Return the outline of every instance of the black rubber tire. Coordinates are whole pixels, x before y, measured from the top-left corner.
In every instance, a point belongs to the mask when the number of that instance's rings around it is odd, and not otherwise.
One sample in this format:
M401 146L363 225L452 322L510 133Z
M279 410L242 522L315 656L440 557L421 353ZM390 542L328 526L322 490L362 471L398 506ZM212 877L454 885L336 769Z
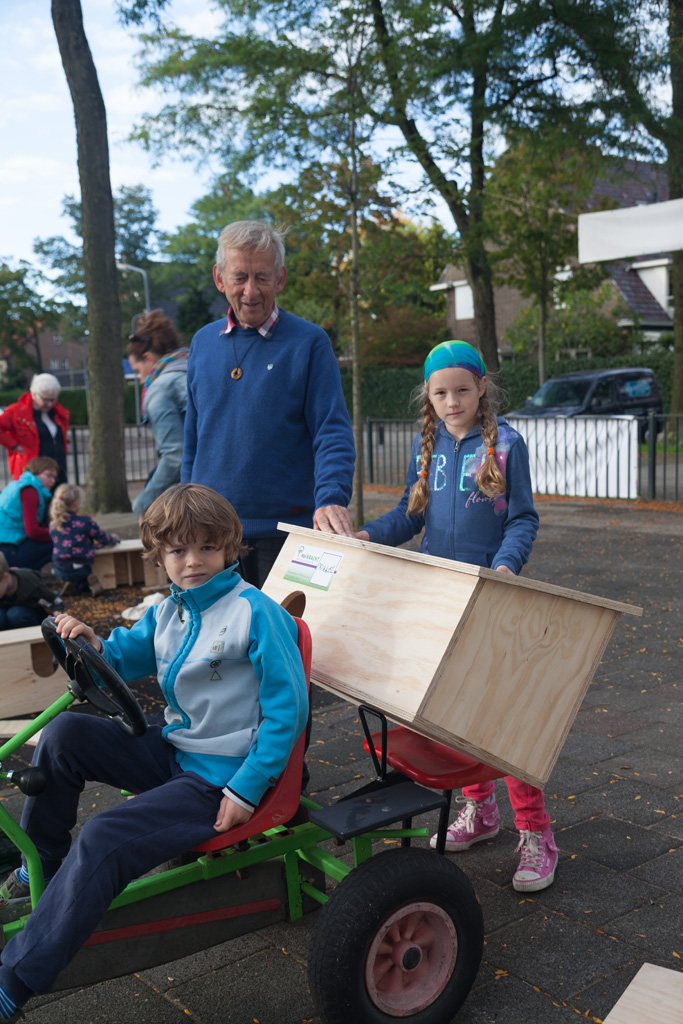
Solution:
M478 971L483 949L483 917L473 887L462 871L444 857L425 849L403 848L382 853L359 866L334 890L319 914L312 936L309 955L309 980L312 996L324 1024L387 1024L400 1020L416 1024L445 1024L450 1021L466 998ZM379 1006L366 981L366 976L378 948L376 938L394 915L412 904L437 908L456 933L455 960L439 990L414 1012Z

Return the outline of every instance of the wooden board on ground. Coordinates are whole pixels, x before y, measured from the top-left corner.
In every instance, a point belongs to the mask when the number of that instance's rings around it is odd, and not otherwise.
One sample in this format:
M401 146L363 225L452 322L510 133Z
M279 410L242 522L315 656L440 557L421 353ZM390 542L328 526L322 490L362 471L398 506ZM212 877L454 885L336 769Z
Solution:
M683 1024L683 973L648 963L644 963L612 1010L604 1020L603 1024Z
M620 613L642 614L639 608L548 584L422 554L279 523L289 535L262 589L279 603L294 589L306 592L305 618L313 634L313 680L354 703L365 703L384 712L391 719L541 788L547 781Z
M142 542L138 539L120 541L116 546L100 548L96 552L92 571L99 579L104 589L113 589L118 586L131 586L141 583L145 589L163 590L169 586L168 578L163 568L154 565L142 558Z
M53 661L52 655L43 638L40 626L36 626L0 632L0 714L4 719L41 711L65 692L67 683L66 674Z
M0 720L0 738L5 739L11 738L18 734L24 728L32 724L32 719L18 719ZM26 741L27 745L36 746L42 733L42 729L35 733Z

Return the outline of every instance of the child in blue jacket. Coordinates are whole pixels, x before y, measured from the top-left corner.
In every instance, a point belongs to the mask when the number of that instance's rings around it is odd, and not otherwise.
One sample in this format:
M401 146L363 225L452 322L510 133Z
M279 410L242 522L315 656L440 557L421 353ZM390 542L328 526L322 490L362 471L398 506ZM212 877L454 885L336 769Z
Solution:
M398 506L355 534L358 538L388 545L401 545L424 529L422 552L517 575L528 559L538 528L538 517L533 504L527 448L520 434L492 412L485 366L477 350L463 341L447 341L435 347L425 360L422 396L423 426L414 441L405 492ZM519 833L520 864L512 879L517 891L536 891L548 887L554 880L558 854L542 791L510 776L505 778ZM466 850L475 843L495 837L499 830L499 813L495 798L495 782L491 781L464 788L459 801L465 805L447 831L446 850L453 852Z
M106 642L98 638L89 626L66 614L57 617L61 637L85 636L127 682L156 672L166 703L164 727L151 726L143 736L131 737L111 720L87 715L61 714L44 729L33 762L48 769L49 782L42 794L25 800L21 823L38 850L46 879L52 879L24 928L4 947L0 969L0 1020L18 1020L19 1008L32 994L46 992L98 924L113 899L132 879L248 819L263 796L282 772L307 719L307 687L297 643L296 623L280 606L238 576L234 566L242 548L242 527L232 506L221 495L202 485L186 484L171 488L153 502L143 517L141 536L147 556L163 564L171 581L171 595L131 628L116 628ZM87 822L69 850L79 799L86 781L94 780L139 794ZM29 896L25 865L11 874L0 890L0 903Z

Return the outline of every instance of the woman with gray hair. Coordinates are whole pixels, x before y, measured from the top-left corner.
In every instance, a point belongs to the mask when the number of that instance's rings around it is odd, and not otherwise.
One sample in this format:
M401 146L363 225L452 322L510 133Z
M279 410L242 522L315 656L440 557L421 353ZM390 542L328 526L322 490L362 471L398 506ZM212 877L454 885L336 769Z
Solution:
M59 380L51 374L41 373L32 378L29 391L23 394L0 414L0 443L8 449L9 468L13 479L18 481L28 462L41 455L54 459L59 468L58 484L66 481L66 458L67 436L70 412L57 401L61 386Z

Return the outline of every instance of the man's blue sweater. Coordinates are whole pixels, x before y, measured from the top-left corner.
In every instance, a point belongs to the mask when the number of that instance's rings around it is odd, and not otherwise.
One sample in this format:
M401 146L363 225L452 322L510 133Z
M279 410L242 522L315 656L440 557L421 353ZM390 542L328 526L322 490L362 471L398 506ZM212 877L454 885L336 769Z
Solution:
M234 505L247 537L276 536L278 520L310 527L315 509L329 504L347 506L351 498L355 453L352 430L341 387L341 378L329 338L319 327L282 310L270 339L263 338L256 329L235 327L230 334L221 335L225 319L206 325L192 339L188 367L188 396L181 481L205 484L220 492ZM229 376L235 367L242 368L243 376L236 381Z

